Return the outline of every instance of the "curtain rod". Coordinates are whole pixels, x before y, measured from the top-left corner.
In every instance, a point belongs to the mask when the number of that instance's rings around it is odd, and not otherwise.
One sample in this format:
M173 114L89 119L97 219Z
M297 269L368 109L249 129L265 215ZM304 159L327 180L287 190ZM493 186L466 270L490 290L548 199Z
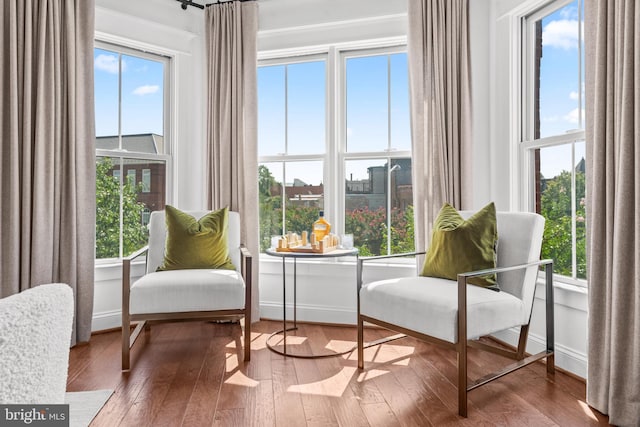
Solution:
M183 10L187 10L188 6L192 6L197 8L200 9L214 5L224 3L235 1L245 2L246 1L255 1L253 0L216 0L215 2L207 4L200 4L195 2L191 0L175 0L181 3L181 7Z

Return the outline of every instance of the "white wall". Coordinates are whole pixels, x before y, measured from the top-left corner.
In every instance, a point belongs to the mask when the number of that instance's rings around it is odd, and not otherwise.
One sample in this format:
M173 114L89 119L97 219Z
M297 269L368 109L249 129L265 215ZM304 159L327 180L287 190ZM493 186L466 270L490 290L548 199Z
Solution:
M165 0L148 0L144 2L126 2L119 0L97 0L96 24L97 38L128 43L173 56L175 65L174 113L172 135L175 160L172 202L186 209L204 208L203 174L204 170L204 73L202 11L192 8L182 12L178 3ZM513 80L510 63L515 54L510 41L515 29L510 12L525 2L518 0L471 0L471 50L473 79L474 155L478 166L474 170L474 207L480 207L492 199L500 210L518 210L513 129ZM271 56L303 47L361 43L369 40L406 38L406 1L397 0L259 0L259 55ZM355 263L351 260L330 263L298 262L298 319L332 323L355 323ZM584 377L586 373L586 292L574 287L556 284L556 336L558 365ZM120 326L120 266L104 266L96 268L96 282L93 330L99 330ZM282 265L280 260L265 256L260 259L261 313L263 317L276 319L282 317ZM544 341L543 291L538 289L529 344L531 351L537 351ZM366 271L369 276L379 278L415 274L415 266L410 263L398 266L378 265ZM513 330L498 336L515 343ZM288 266L287 281L291 284L291 266ZM288 287L288 302L293 293Z

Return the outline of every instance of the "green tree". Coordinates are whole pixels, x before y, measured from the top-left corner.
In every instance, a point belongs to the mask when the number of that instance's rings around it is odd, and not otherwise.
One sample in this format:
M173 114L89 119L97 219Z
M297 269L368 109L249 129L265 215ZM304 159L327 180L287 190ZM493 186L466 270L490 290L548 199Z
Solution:
M559 175L552 179L546 181L541 196L541 213L546 219L542 252L542 258L550 258L554 260L554 272L559 274L572 276L572 222L571 171L562 171ZM576 239L577 277L586 279L586 252L585 205L585 174L577 170L575 175L576 189Z
M119 181L112 175L113 163L110 158L102 158L97 162L96 169L96 259L120 257L119 249L120 243L120 188ZM146 206L137 200L138 194L141 190L141 184L137 186L126 179L122 191L122 204L123 222L122 226L123 240L123 256L128 255L141 247L148 241L148 230L142 223L142 214Z

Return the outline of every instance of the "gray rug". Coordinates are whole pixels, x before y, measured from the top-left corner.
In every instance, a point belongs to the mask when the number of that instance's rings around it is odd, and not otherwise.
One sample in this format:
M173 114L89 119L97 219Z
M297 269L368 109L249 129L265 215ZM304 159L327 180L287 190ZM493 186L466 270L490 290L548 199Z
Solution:
M113 393L113 390L98 390L94 391L72 392L67 392L65 398L65 403L69 403L70 421L70 427L87 427L95 417Z

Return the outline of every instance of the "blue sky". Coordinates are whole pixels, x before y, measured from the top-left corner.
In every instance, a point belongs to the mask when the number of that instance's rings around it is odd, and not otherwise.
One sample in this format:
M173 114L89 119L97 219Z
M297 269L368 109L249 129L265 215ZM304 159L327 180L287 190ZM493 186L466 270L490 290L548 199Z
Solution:
M118 121L119 77L121 69L122 85L121 101L122 109L122 134L150 133L163 134L163 63L133 56L123 55L119 58L118 53L102 49L95 49L94 56L95 85L96 131L96 136L118 135ZM123 62L120 69L119 61Z
M584 61L579 56L579 23L578 2L575 1L542 19L542 40L543 48L540 73L540 136L544 137L562 134L567 131L584 128L584 84L580 83L584 77L584 68L579 66ZM555 176L563 170L571 170L571 146L560 146L541 150L541 174L547 178ZM584 142L575 145L575 155L576 163L585 155Z
M301 63L260 67L258 72L259 152L261 156L283 154L323 154L326 149L326 63L322 60ZM390 131L392 149L410 150L409 105L406 53L350 58L346 59L346 143L348 152L382 151L388 148ZM290 184L294 177L317 186L322 180L322 164L318 162L301 162L287 165L285 181ZM347 175L353 173L354 180L367 178L367 167L382 163L378 160L367 162L351 162ZM278 165L268 164L269 170L281 182L283 173Z

